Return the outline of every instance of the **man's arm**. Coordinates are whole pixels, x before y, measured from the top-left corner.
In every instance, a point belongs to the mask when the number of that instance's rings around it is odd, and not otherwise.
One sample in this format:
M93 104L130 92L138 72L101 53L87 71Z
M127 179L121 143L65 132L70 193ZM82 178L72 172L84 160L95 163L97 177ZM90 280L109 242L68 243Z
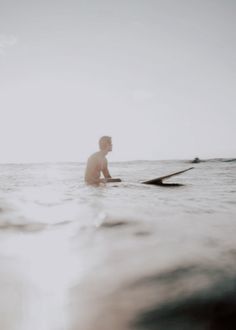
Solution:
M105 182L121 182L121 179L117 178L112 178L109 172L107 164L107 160L105 160L103 169L102 170L103 176L104 174Z
M103 174L105 179L111 178L111 176L108 169L108 163L106 159L105 158L104 163L102 168L102 172Z

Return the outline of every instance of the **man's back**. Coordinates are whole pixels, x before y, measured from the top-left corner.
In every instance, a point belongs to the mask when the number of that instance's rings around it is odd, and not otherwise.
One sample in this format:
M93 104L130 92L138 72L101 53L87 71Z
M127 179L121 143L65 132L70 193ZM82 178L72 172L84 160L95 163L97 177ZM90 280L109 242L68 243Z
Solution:
M103 153L100 151L98 151L90 156L87 162L87 165L85 175L85 181L90 184L96 184L100 183L101 179L100 178L101 172L103 172L105 177L110 177L110 175L107 169L107 160Z

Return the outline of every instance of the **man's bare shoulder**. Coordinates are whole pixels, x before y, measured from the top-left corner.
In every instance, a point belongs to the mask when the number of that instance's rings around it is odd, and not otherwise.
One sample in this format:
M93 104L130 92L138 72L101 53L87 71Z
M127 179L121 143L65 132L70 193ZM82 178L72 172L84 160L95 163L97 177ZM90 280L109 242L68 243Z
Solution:
M102 154L98 151L99 152L96 152L89 156L89 160L94 160L102 158Z
M100 152L98 152L100 151L96 152L89 157L88 159L88 163L94 163L104 161L106 161L106 159L104 155Z

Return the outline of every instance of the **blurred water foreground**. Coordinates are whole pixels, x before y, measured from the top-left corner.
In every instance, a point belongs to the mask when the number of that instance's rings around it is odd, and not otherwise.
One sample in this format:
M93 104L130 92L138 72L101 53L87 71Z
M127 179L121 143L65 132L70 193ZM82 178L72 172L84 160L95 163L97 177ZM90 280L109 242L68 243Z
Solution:
M0 330L108 330L150 329L169 330L202 329L227 330L236 329L236 290L235 195L236 169L234 161L219 159L198 163L194 169L170 180L185 186L168 188L140 185L140 181L149 179L183 169L189 166L185 161L131 162L111 164L112 175L123 178L123 183L93 188L83 184L84 165L75 163L54 164L0 165Z

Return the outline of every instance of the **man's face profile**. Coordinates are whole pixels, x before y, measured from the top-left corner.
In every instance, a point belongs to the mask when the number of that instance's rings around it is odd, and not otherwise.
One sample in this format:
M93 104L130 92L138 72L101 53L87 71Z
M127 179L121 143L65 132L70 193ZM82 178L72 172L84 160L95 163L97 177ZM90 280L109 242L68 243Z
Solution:
M102 150L108 152L112 151L112 138L108 136L102 136L104 137L100 138L99 143L100 150Z
M107 141L107 147L108 151L112 151L112 145L113 147L112 142L112 140L111 139Z

